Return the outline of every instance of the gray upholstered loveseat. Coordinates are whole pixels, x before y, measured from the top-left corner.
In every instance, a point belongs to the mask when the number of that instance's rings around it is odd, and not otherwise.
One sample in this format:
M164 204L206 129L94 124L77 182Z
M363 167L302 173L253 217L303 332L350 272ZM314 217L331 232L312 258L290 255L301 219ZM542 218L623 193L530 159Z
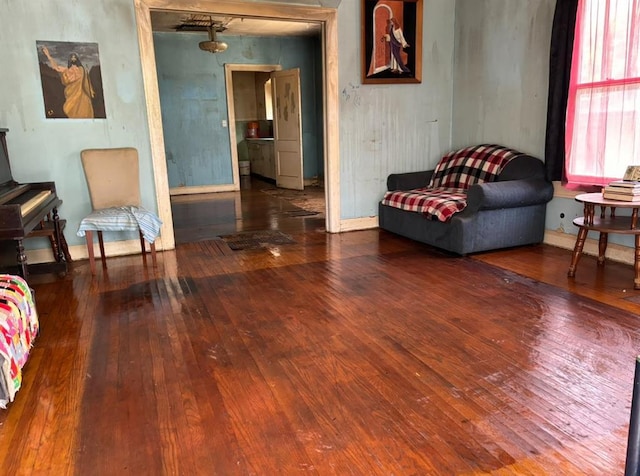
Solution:
M434 170L390 175L387 181L388 190L379 205L379 225L382 229L461 255L482 251L543 242L545 224L546 204L553 196L553 185L545 179L544 166L539 159L499 145L484 144L450 152L443 157Z

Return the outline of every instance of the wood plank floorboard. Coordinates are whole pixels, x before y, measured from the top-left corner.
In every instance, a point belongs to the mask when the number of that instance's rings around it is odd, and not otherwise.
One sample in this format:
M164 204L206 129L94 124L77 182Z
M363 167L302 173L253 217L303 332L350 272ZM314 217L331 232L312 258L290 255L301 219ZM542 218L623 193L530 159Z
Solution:
M640 347L640 291L633 291L633 267L611 262L598 267L592 257L582 257L575 279L566 278L571 252L543 245L457 257L377 229L328 235L320 218L282 214L296 206L259 190L265 185L251 178L241 192L175 199L177 249L158 253L158 268L145 267L139 255L108 258L108 268L91 277L87 261L75 261L66 277L32 276L42 328L24 370L24 385L8 408L0 411L0 475L106 475L284 475L305 473L323 475L623 475L635 359ZM223 234L276 229L291 235L296 243L234 252L218 237Z

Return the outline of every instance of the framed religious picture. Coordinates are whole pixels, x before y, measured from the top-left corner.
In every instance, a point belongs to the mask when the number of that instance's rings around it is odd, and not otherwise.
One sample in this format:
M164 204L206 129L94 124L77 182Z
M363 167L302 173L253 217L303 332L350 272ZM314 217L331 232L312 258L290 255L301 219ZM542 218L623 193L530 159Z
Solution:
M362 84L379 84L420 83L422 70L422 36L423 0L362 0L362 23L361 27L362 37Z
M89 119L106 118L102 84L101 70L97 43L62 42L56 41L36 41L36 47L38 58L44 102L45 117L52 119Z

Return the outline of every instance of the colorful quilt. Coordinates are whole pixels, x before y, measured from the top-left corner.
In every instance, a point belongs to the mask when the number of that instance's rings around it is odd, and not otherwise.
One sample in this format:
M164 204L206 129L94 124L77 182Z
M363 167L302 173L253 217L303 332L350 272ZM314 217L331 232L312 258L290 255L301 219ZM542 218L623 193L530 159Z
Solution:
M522 154L514 150L496 145L484 144L454 151L447 154L441 159L435 169L430 182L426 187L406 191L399 190L386 192L381 204L409 211L418 212L443 222L447 221L456 213L467 207L467 189L475 184L494 181L508 162Z
M22 383L22 369L28 359L29 353L39 329L39 323L32 292L23 278L14 275L0 274L0 408L6 408L7 403L12 402Z

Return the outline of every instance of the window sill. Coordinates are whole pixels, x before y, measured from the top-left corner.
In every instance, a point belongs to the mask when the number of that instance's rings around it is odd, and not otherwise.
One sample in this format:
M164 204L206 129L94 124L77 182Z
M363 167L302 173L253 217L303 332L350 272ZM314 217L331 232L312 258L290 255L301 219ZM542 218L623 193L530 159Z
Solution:
M554 198L576 199L574 198L583 192L576 190L571 190L564 187L560 181L553 181L554 191Z

